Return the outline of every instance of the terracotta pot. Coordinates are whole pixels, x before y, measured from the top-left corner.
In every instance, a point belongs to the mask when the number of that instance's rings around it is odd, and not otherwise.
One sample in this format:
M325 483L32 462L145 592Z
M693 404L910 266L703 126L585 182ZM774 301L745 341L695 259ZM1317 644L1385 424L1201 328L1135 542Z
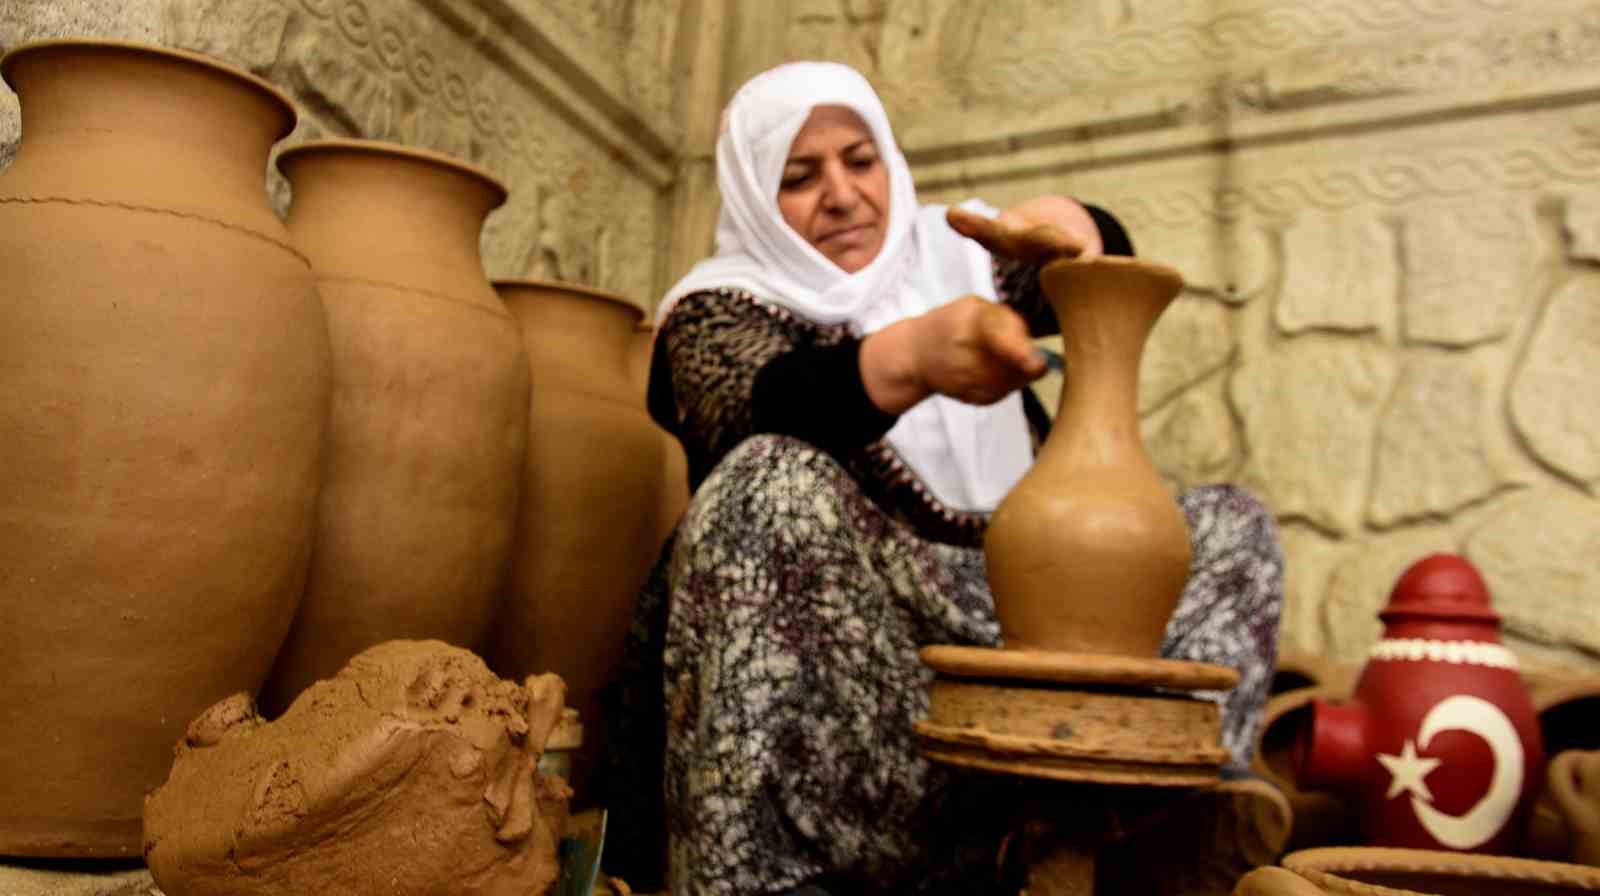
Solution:
M585 731L584 744L574 757L572 781L580 802L587 793L587 777L606 739L597 693L617 672L637 595L654 561L665 458L662 434L645 413L642 394L629 374L635 328L643 312L621 297L568 284L506 280L495 285L520 326L535 383L529 404L533 431L522 470L524 499L508 600L497 628L490 662L499 673L513 680L536 671L556 672L568 683L567 704L578 710Z
M1062 326L1066 375L1055 426L1031 470L1008 495L992 517L985 540L988 574L1006 647L1148 656L1156 655L1189 573L1190 541L1184 517L1156 473L1142 443L1137 412L1137 381L1143 346L1154 323L1182 287L1182 278L1171 268L1125 257L1102 257L1087 261L1056 261L1045 267L1040 280Z
M682 445L675 436L660 430L664 446L664 468L657 522L658 532L656 543L658 551L675 529L687 507L689 499L688 464ZM650 370L656 329L647 321L641 321L635 331L630 352L630 376L638 393L647 401Z
M1549 791L1554 805L1564 820L1570 843L1572 860L1583 865L1600 866L1600 751L1570 750L1557 756L1549 768Z
M1296 852L1284 857L1283 866L1334 896L1415 896L1422 893L1443 896L1552 896L1600 892L1600 870L1575 865L1507 857L1411 849L1383 848L1328 848Z
M1399 579L1380 618L1386 623L1383 639L1374 647L1349 703L1315 701L1296 754L1296 779L1305 787L1335 789L1356 794L1361 805L1361 827L1365 841L1374 845L1507 853L1518 843L1533 800L1542 785L1544 754L1536 716L1513 654L1499 643L1499 618L1491 609L1488 591L1477 571L1463 558L1438 553L1417 562Z
M269 150L295 123L291 103L265 82L197 55L113 42L53 41L24 46L5 56L0 72L20 96L24 134L18 157L0 181L0 496L0 833L0 853L39 856L138 856L142 795L163 781L186 722L218 699L258 688L290 623L301 593L320 478L330 382L327 334L310 269L268 204L264 178Z
M1302 734L1302 728L1310 722L1313 700L1345 697L1345 692L1317 687L1289 691L1270 698L1266 706L1252 757L1252 770L1279 788L1291 805L1294 820L1288 848L1292 850L1321 846L1354 844L1359 842L1358 810L1354 798L1344 793L1303 789L1296 780L1293 759L1295 745Z
M372 142L321 141L286 149L277 162L294 190L288 228L315 268L332 338L335 376L327 482L319 509L317 539L305 600L262 699L269 714L279 714L307 685L333 675L360 650L390 639L435 639L470 649L480 648L509 562L527 434L528 368L514 323L483 273L478 244L485 217L506 198L504 187L483 171L434 153Z

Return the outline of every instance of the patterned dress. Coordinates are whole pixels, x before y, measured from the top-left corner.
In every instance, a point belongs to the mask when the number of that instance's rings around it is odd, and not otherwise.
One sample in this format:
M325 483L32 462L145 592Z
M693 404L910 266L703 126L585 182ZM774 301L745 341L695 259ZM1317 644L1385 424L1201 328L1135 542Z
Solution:
M862 446L785 435L771 420L773 403L827 400L758 382L759 372L783 356L823 359L858 344L848 326L818 326L733 289L683 298L663 325L652 377L654 413L685 443L695 497L639 601L621 687L612 696L613 757L601 796L613 810L607 869L635 883L650 883L662 819L668 833L673 896L773 894L819 879L842 883L845 892L979 892L991 877L1004 819L994 816L1001 779L953 775L919 757L912 725L926 713L931 674L918 660L919 647L939 643L997 645L1000 641L980 548L985 518L943 506L926 491L880 436ZM1241 671L1241 684L1219 699L1232 770L1245 769L1275 660L1283 562L1270 512L1238 487L1214 486L1189 490L1179 501L1192 531L1193 576L1167 629L1162 655L1229 665ZM1033 270L1000 269L1001 292L1033 322L1041 315ZM849 407L855 395L830 414L846 419L872 413ZM826 418L798 408L787 416Z

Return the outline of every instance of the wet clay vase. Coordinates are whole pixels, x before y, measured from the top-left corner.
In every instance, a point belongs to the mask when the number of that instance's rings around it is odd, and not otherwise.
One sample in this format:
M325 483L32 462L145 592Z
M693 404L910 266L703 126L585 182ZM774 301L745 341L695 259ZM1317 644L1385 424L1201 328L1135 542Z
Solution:
M658 551L675 529L687 508L689 498L688 465L682 445L676 437L657 427L664 444L664 467L657 521L658 532L656 543ZM656 330L648 321L642 321L635 330L630 351L630 377L648 411L648 387Z
M0 854L75 857L138 856L141 797L164 778L187 719L233 692L257 690L287 630L302 590L320 479L330 386L328 337L310 268L269 206L264 183L269 150L296 122L291 103L265 82L197 55L112 42L54 41L23 46L4 57L0 72L21 98L23 138L16 161L0 178L0 589Z
M1168 620L1177 603L1190 571L1190 538L1182 512L1159 478L1143 446L1137 413L1137 381L1143 348L1154 323L1182 288L1182 278L1171 268L1126 257L1103 257L1052 262L1041 271L1041 282L1062 327L1065 380L1055 424L1033 467L1005 498L992 517L985 540L987 569L1006 648L1148 656L1157 655Z
M1502 856L1477 855L1417 849L1356 847L1312 849L1289 854L1281 861L1284 868L1315 885L1329 896L1417 896L1422 893L1443 896L1566 896L1600 893L1600 870L1577 865ZM1260 889L1244 891L1255 896L1302 896L1302 890L1286 887L1280 890Z
M512 680L534 672L556 672L568 683L567 703L578 711L585 733L583 746L573 755L573 785L580 803L588 795L587 778L606 739L598 691L616 676L636 597L656 559L665 446L660 431L645 413L643 395L630 375L630 353L641 310L619 296L574 285L539 281L499 281L495 285L520 327L534 384L529 405L532 435L521 469L524 496L509 590L490 653L491 667Z
M265 711L274 716L309 684L334 674L358 651L389 639L435 639L469 649L480 649L509 563L527 438L528 367L514 323L483 273L478 241L486 216L506 199L505 189L485 172L439 154L380 143L336 140L304 144L284 151L277 162L293 188L288 227L315 270L332 340L334 383L326 483L319 508L317 536L304 602L262 697Z
M1295 777L1303 787L1344 790L1358 796L1363 839L1371 845L1508 854L1518 842L1532 802L1542 787L1544 755L1537 719L1514 655L1499 643L1499 621L1481 576L1463 557L1438 553L1418 561L1399 578L1380 617L1385 624L1384 636L1372 649L1350 702L1316 701L1296 748Z

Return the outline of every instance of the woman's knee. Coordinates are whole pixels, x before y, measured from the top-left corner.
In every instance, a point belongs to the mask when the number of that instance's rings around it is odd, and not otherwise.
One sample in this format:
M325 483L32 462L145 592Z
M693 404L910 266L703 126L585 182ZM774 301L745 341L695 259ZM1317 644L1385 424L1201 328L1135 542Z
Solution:
M725 455L693 495L680 531L679 550L690 549L709 539L726 544L731 537L745 550L758 554L772 547L775 538L791 538L796 531L806 531L821 518L828 517L844 492L858 488L843 467L829 454L804 441L787 436L763 434L746 439Z

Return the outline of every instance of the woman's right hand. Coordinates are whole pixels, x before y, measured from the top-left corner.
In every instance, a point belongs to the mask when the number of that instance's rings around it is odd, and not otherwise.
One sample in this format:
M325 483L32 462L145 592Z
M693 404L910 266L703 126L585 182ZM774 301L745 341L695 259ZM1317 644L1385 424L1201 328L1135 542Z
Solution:
M866 337L860 352L861 373L870 399L886 414L900 414L934 393L974 404L992 404L1047 373L1046 361L1031 343L1025 320L1011 308L969 294L916 317L905 319Z

